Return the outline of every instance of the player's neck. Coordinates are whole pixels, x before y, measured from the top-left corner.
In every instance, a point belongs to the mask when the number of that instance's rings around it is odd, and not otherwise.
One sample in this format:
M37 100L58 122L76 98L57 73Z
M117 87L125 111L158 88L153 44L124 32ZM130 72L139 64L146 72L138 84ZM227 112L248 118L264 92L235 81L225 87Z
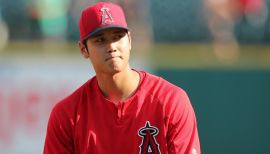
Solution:
M97 76L98 83L101 90L104 96L108 99L116 103L117 103L126 99L130 97L136 90L139 84L140 78L139 74L136 71L132 70L130 68L122 72L112 75L103 75Z

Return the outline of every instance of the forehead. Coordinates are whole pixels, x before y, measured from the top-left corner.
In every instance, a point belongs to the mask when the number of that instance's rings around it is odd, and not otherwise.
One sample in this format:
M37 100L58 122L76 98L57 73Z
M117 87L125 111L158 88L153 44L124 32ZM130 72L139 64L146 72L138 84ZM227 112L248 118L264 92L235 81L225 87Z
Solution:
M105 29L98 32L92 36L91 35L92 38L108 34L112 34L125 33L127 32L127 30L122 28L107 28L109 29Z

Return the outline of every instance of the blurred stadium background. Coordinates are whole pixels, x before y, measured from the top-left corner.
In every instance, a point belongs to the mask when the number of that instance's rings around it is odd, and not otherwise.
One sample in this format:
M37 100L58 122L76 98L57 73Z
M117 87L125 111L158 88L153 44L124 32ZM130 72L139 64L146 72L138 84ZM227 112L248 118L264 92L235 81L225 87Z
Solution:
M201 143L202 153L209 154L243 154L266 153L270 152L270 144L268 140L270 136L270 111L270 18L269 14L270 0L175 0L166 1L160 0L147 1L143 0L114 0L124 7L132 33L133 41L132 57L131 61L133 68L142 69L161 76L178 85L187 91L196 112ZM51 107L59 100L69 94L92 76L94 72L89 62L83 59L77 47L78 34L77 23L81 9L96 1L90 0L0 0L0 154L33 154L42 153L47 122ZM237 4L231 5L237 1L241 1L241 5Z

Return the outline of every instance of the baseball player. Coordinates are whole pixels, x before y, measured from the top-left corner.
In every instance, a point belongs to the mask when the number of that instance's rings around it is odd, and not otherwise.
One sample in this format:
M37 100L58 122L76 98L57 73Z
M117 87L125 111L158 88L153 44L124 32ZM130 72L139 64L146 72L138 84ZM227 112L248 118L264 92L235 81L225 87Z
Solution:
M99 2L88 7L82 11L79 22L80 36L79 47L83 57L90 60L95 71L96 75L84 84L73 93L56 104L51 112L48 124L44 148L44 154L134 154L200 154L200 147L194 111L187 95L184 90L176 86L161 78L143 71L132 69L129 64L129 59L131 48L131 37L122 8L117 4L106 2Z

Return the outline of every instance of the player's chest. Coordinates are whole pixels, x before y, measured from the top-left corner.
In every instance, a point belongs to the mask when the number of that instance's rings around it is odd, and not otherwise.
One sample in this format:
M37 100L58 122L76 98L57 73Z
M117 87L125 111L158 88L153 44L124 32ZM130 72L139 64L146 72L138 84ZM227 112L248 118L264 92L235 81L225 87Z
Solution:
M131 113L127 112L120 116L114 113L107 113L92 115L88 115L84 117L81 117L81 122L78 122L74 130L74 147L78 153L115 153L119 154L124 153L134 154L145 153L165 153L166 146L166 131L163 123L164 119L161 112L145 112L132 112Z

